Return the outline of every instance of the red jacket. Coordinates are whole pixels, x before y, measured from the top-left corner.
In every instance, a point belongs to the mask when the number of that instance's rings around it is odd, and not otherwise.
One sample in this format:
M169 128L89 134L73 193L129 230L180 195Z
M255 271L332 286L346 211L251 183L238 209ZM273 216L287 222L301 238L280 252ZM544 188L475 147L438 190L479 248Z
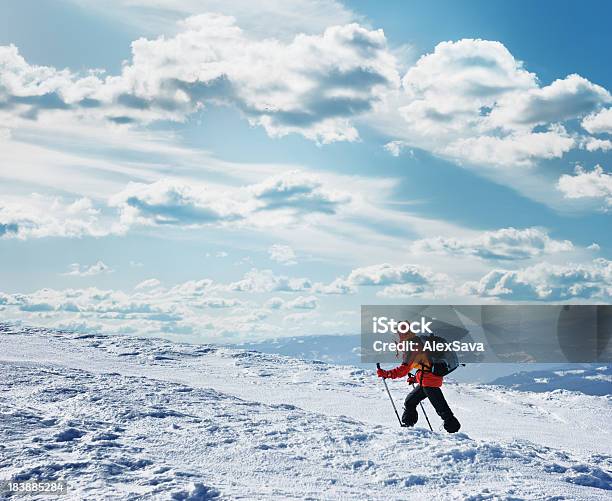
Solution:
M441 387L443 382L443 377L434 374L430 372L419 369L416 373L416 381L423 387ZM403 363L396 368L386 371L388 378L395 379L405 377L411 371L411 365Z
M419 349L412 351L407 351L403 353L402 365L387 371L387 376L394 379L406 376L411 370L416 369L416 382L423 387L441 387L443 382L443 377L434 374L430 371L431 365L428 355L419 344ZM419 339L413 335L410 339Z

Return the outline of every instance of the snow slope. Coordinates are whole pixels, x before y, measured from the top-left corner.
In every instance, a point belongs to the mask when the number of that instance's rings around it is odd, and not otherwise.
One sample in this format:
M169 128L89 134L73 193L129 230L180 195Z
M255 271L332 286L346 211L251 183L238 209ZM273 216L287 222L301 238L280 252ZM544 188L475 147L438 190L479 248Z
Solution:
M67 479L71 499L424 499L611 499L612 450L609 423L611 399L562 390L545 393L521 392L494 386L444 384L447 397L463 425L462 433L453 435L421 428L399 429L381 384L371 371L213 346L174 344L164 340L95 336L0 326L0 479ZM407 389L404 382L389 383L399 403ZM441 425L430 406L425 404L436 431Z

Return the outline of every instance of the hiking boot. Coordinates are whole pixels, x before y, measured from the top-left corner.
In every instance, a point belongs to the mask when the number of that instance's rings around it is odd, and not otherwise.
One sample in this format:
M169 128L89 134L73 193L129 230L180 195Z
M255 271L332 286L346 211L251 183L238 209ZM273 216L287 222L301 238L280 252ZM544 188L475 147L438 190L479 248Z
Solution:
M455 433L459 430L461 426L459 421L458 421L456 417L452 416L445 420L443 425L445 430L450 433Z
M405 409L403 414L402 417L402 422L403 426L410 427L414 426L418 420L418 414L416 410L417 409Z

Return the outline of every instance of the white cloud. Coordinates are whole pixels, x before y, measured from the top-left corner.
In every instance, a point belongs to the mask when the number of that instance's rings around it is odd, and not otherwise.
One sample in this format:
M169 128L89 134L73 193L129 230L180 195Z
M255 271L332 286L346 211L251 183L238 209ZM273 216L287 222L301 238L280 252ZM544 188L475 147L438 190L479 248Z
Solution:
M375 286L384 287L376 294L383 297L427 296L439 295L443 296L448 293L449 277L442 273L435 273L427 267L413 264L392 265L387 263L382 263L353 269L346 278L340 277L328 284L315 283L311 290L320 294L335 294L342 295L358 293L358 286L370 287Z
M427 267L411 264L393 265L384 263L353 269L346 278L341 277L328 284L317 283L313 287L314 291L323 294L356 294L358 286L375 286L384 287L376 294L385 297L421 296L425 295L432 296L437 294L444 295L448 293L450 281L449 277L442 273L436 273Z
M510 123L514 126L526 125L530 127L539 124L558 123L566 120L584 116L598 109L605 103L609 103L612 99L608 91L578 75L573 74L561 79L556 80L548 86L530 89L524 92L507 94L492 111L489 118L492 124L508 129Z
M406 147L407 143L404 141L395 140L389 142L384 145L384 149L390 153L393 157L398 157Z
M612 150L612 141L605 139L600 139L592 137L586 137L581 140L580 145L581 147L590 152L601 150L601 151L606 152Z
M277 276L270 270L259 270L255 268L246 273L242 279L227 286L228 290L238 292L294 292L308 290L312 288L312 284L310 280L306 278L292 278L285 276Z
M592 263L583 264L554 265L546 263L542 263L519 270L492 270L484 276L477 282L469 282L463 287L463 292L486 297L490 296L510 300L532 300L561 301L573 299L600 299L608 302L612 294L612 262L604 259L596 259Z
M290 309L298 309L313 310L319 307L319 301L317 297L313 296L299 296L294 299L286 302L285 301L284 307Z
M12 114L36 118L39 113L68 111L78 116L97 116L119 125L164 120L180 121L207 103L229 104L238 108L252 124L263 126L271 137L277 137L296 132L320 143L359 139L351 118L369 111L382 99L386 90L400 85L395 58L388 49L382 30L368 30L356 24L329 27L320 35L299 34L289 42L272 39L257 39L241 30L233 18L216 14L200 14L180 22L180 32L174 36L149 40L142 38L132 42L132 61L124 65L120 76L106 76L93 73L83 76L49 67L28 65L14 46L0 47L0 62L4 69L0 75L1 105Z
M279 322L292 322L291 331L302 334L317 332L328 318L319 314L323 298L312 293L322 293L306 279L274 276L269 270L251 270L238 282L227 284L214 282L210 279L193 280L165 288L154 279L143 282L133 291L103 290L95 288L58 290L46 288L27 294L0 294L4 319L58 328L75 328L87 332L92 331L177 336L187 339L229 341L248 338L274 336L286 331ZM612 261L597 259L586 263L559 265L544 263L518 270L493 270L477 281L465 283L460 293L495 299L554 301L571 300L609 300L612 290ZM377 286L377 295L383 298L447 298L456 296L456 289L448 276L411 265L382 265L359 268L348 274L360 286L350 284L351 288ZM278 292L306 292L301 295L291 294L261 298L261 293ZM358 315L357 311L335 311L334 316ZM280 318L288 311L309 313Z
M338 278L329 283L330 284L316 283L312 288L317 292L322 294L339 295L348 295L357 293L357 288L345 278Z
M433 98L441 98L441 102L435 107L427 108L434 112L444 113L465 110L471 111L474 105L483 106L490 104L492 98L498 98L510 92L535 88L536 84L536 76L524 69L522 63L516 60L501 42L476 39L464 39L454 42L441 42L435 48L433 53L422 56L403 78L402 83L406 93L410 96L424 101L424 104L434 105ZM442 118L434 113L429 119Z
M319 142L359 139L355 120L367 121L385 129L395 139L386 144L387 150L397 156L403 148L418 147L458 162L499 167L532 166L539 160L559 158L573 148L608 149L609 143L568 133L562 122L584 117L583 127L590 132L605 132L611 109L599 111L612 100L607 90L574 73L544 86L500 42L469 39L441 43L413 64L400 81L399 66L381 30L372 30L355 23L328 27L320 34L301 33L288 40L263 37L240 28L233 17L202 13L179 22L177 33L153 39L140 38L132 43L132 54L119 75L109 76L94 71L85 75L27 63L13 46L1 47L0 102L7 124L44 114L68 114L77 119L103 119L114 124L145 123L155 120L185 120L187 116L209 104L228 104L238 108L252 124L263 126L271 137L297 133ZM189 15L195 7L171 7L164 1L141 0L153 11ZM297 20L294 10L285 7L281 11ZM317 1L310 9L323 12ZM352 18L353 14L328 19Z
M454 161L473 165L498 167L531 166L541 159L558 158L580 143L563 127L563 122L593 113L612 100L608 91L578 75L573 74L541 87L535 74L528 72L521 61L516 60L503 44L495 41L464 39L453 42L443 42L437 45L432 53L424 55L407 72L402 80L402 92L387 100L386 115L372 115L372 121L396 139L386 146L392 154L399 154L400 147L419 147Z
M210 186L180 180L164 179L148 184L130 182L126 188L109 199L109 206L119 208L121 228L123 232L134 225L195 227L207 225L227 226L238 225L253 227L265 227L290 225L297 221L334 215L352 202L350 194L329 187L316 175L293 170L270 177L259 183L240 188Z
M194 299L199 299L203 296L208 295L214 292L216 286L211 279L205 278L207 279L191 280L174 286L170 289L169 293L177 297L180 297Z
M143 282L131 292L116 290L102 290L94 287L81 289L41 289L28 294L0 294L4 321L19 321L56 328L74 328L85 331L125 333L178 336L201 340L229 342L248 338L278 335L282 319L278 311L313 311L318 309L320 300L313 295L288 295L288 299L273 297L262 305L252 299L242 300L244 292L256 293L272 291L293 292L310 288L307 280L272 276L268 270L261 273L265 278L254 278L257 269L245 275L245 280L254 280L259 285L235 288L232 284L216 283L209 279L193 280L165 288L153 278ZM309 333L304 324L294 326L301 333Z
M197 186L181 181L163 179L150 184L130 182L124 190L110 198L109 202L111 206L118 207L121 213L121 223L127 227L134 224L153 225L180 225L189 226L209 224L220 224L238 220L244 218L248 209L246 205L230 198L221 193L209 190L203 185Z
M350 284L365 286L380 286L409 283L416 284L426 284L434 277L434 273L428 269L417 265L405 264L397 266L385 263L355 269L350 272L347 280Z
M560 177L557 184L557 188L569 199L580 199L584 198L599 201L603 204L604 209L612 207L612 175L604 171L602 167L598 165L592 170L588 171L578 165L575 170L575 175L569 175L565 174Z
M288 210L295 214L308 214L312 213L329 214L334 214L344 206L349 204L353 198L346 192L332 188L324 183L319 176L296 170L292 170L269 178L249 188L258 204L257 210Z
M434 253L453 255L475 256L484 259L514 260L527 259L547 254L573 250L573 244L567 240L552 240L545 230L537 228L516 229L511 227L497 230L484 232L472 237L460 238L444 237L440 236L416 241L411 248L413 252L425 254Z
M290 246L278 244L273 244L268 250L269 255L271 259L279 263L286 265L293 265L297 263L296 258L296 254Z
M94 208L92 201L87 198L79 198L69 202L60 197L50 197L37 194L33 194L28 197L6 197L0 204L0 238L16 238L23 239L30 238L63 237L102 236L121 232L120 228L115 225L101 214L100 210Z
M563 127L555 127L545 132L512 133L501 137L491 135L487 135L459 138L443 147L440 152L457 160L499 167L530 167L536 159L549 159L558 158L573 148L576 143L574 138L568 135Z
M607 108L595 113L594 113L584 118L582 122L582 127L589 132L593 134L612 134L612 108Z
M141 282L134 287L135 290L138 290L153 289L161 286L161 282L157 279L153 278L154 279L149 279Z
M433 296L436 291L429 286L424 284L415 284L407 283L405 284L396 284L385 287L377 293L377 296L389 298L420 297L427 295Z
M285 302L282 298L277 297L273 297L266 301L265 306L268 308L276 310L280 309L284 306Z
M115 271L112 269L102 261L97 261L96 263L90 266L74 263L70 265L70 271L66 272L65 275L80 276L80 277L91 276L113 273Z
M232 308L238 306L242 304L241 302L235 299L231 299L219 297L210 297L202 300L200 304L201 306L211 308Z

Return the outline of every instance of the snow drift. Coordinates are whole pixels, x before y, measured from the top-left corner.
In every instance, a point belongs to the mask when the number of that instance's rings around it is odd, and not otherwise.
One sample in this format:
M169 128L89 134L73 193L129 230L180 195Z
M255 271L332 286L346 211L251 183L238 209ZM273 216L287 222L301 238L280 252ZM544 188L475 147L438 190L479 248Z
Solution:
M56 479L67 480L70 499L175 499L179 500L228 499L421 499L434 495L438 499L610 499L612 462L609 423L612 398L559 390L538 394L493 386L445 384L445 394L463 425L462 433L453 435L421 428L399 429L382 389L372 371L228 348L170 343L164 340L86 335L0 325L0 453L0 480ZM408 389L397 381L390 386L399 404ZM427 407L435 428L441 426L431 407Z

